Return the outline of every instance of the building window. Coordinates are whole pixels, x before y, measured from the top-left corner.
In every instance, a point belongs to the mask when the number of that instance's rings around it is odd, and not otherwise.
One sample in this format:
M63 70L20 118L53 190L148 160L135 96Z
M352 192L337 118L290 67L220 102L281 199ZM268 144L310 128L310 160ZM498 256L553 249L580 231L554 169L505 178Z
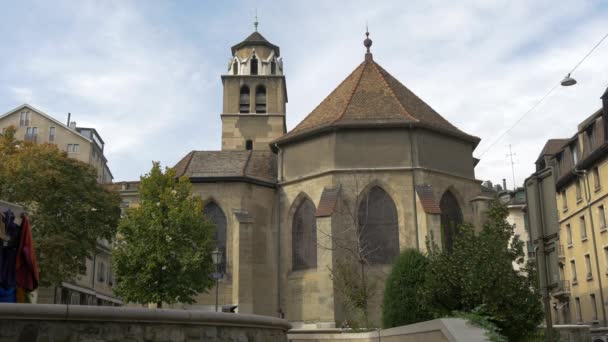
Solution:
M581 240L583 241L587 240L587 235L585 218L586 217L582 216L579 218L580 222L580 226Z
M572 246L573 243L572 238L572 232L570 224L566 224L566 228L567 240L568 246Z
M606 223L605 209L604 205L600 205L598 208L598 213L600 228L601 231L607 230Z
M70 153L79 153L79 144L68 144L67 147L67 152Z
M258 75L258 60L255 55L253 55L250 61L250 74L253 75Z
M271 70L271 74L274 75L276 74L276 63L273 59L270 64Z
M292 230L292 256L293 270L313 269L317 269L317 230L315 214L316 210L312 201L308 199L304 199L299 205L293 217Z
M594 189L597 190L601 188L601 183L600 179L599 168L598 167L594 167L592 170L594 181Z
M227 222L226 217L224 213L220 207L214 202L209 202L203 209L203 213L206 218L210 222L215 225L215 233L214 240L216 241L216 245L218 249L223 255L222 259L222 263L219 265L218 270L220 273L225 274L227 261L226 254L227 228Z
M571 271L572 281L573 285L577 284L577 277L576 264L574 259L570 261Z
M591 261L590 256L591 255L587 254L585 256L585 263L587 275L586 276L587 280L591 280L593 278Z
M256 113L266 113L266 88L262 85L258 85L256 88L256 97L255 95L256 103L255 105Z
M239 103L239 109L240 113L249 113L250 111L250 90L248 86L247 85L243 85L240 90Z
M246 140L246 150L252 150L253 148L253 141L249 139L250 140Z
M49 130L49 142L51 142L51 143L55 141L55 127L50 127Z
M31 117L31 113L28 111L22 111L20 114L20 126L28 126L30 125Z
M232 65L232 71L233 75L237 75L238 73L238 62L235 60Z
M603 249L604 253L604 257L606 274L608 274L608 246L604 246Z
M37 140L38 127L27 127L26 129L26 133L24 139L26 141L36 142Z
M373 186L362 200L358 209L358 224L361 248L364 256L367 261L372 264L392 264L399 253L399 238L397 212L395 204L388 194L381 187Z
M561 196L562 204L563 211L567 211L568 210L568 206L566 192L565 190L561 192Z
M577 142L574 142L570 147L572 156L573 163L575 166L578 162L578 149Z
M596 299L595 294L590 294L590 298L591 302L593 316L592 320L595 321L598 319L598 311Z
M582 194L580 181L578 178L575 183L576 192L576 196L577 202L581 201L582 199Z
M582 322L582 311L581 306L580 299L581 298L577 297L575 299L577 314L578 322Z
M452 251L454 237L459 231L459 227L463 222L462 212L456 198L450 191L446 191L440 199L440 207L441 213L440 222L443 235L442 240L445 248L449 251Z
M97 279L98 282L103 283L105 280L105 276L106 272L105 263L103 262L99 262L98 266Z

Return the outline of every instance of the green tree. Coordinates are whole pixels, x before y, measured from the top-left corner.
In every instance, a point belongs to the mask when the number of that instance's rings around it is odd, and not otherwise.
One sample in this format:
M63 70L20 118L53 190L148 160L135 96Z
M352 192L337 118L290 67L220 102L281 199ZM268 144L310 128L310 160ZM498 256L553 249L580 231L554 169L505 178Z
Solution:
M440 250L435 246L429 245L429 260L424 287L425 301L437 316L451 315L455 312L471 312L488 317L510 341L518 341L533 333L537 328L543 317L539 291L535 280L533 267L527 267L525 272L514 271L513 262L521 264L524 256L523 243L518 236L513 236L514 227L505 220L508 214L507 208L495 200L490 206L486 214L486 222L480 232L476 233L473 227L468 224L461 225L459 234L455 236L453 249L450 253Z
M183 177L176 181L174 169L168 169L163 173L158 162L154 163L150 172L142 177L139 190L140 202L138 207L128 209L119 225L117 239L113 253L113 262L117 280L116 292L126 301L140 303L157 303L160 308L163 303L193 303L195 295L212 287L213 281L210 276L214 269L211 257L215 244L213 237L215 227L204 218L201 199L191 194L191 184L187 178Z
M393 266L392 270L386 280L382 309L383 327L388 328L410 324L431 319L433 315L426 306L421 295L427 269L427 260L425 256L417 250L413 249L406 249L401 254Z
M0 139L0 198L23 206L30 214L40 276L41 286L53 286L72 279L86 271L86 258L91 256L95 250L98 239L110 239L114 237L120 214L120 198L118 194L107 190L98 183L95 169L89 165L71 158L52 144L38 144L15 140L15 127L9 127Z

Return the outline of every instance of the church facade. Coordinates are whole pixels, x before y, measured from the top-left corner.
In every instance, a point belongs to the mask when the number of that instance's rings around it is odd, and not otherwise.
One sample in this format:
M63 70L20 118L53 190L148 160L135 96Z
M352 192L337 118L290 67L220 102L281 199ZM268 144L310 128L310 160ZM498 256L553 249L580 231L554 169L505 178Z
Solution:
M364 40L367 50L361 63L297 126L288 132L285 125L287 96L286 80L279 48L256 31L231 49L233 56L223 77L222 151L191 151L175 165L177 175L189 177L195 194L203 198L205 215L217 226L217 243L225 256L224 277L219 284L220 304L238 305L238 312L284 317L298 327L331 327L349 318L332 277L332 270L346 262L364 263L370 277L378 282L378 290L369 304L370 317L378 323L384 281L400 251L406 248L425 250L429 240L445 248L451 248L454 225L465 221L479 224L484 204L479 181L475 179L473 151L481 139L465 133L450 123L380 66L370 53L371 39ZM215 302L215 291L198 296L196 304L181 306L185 308L210 308Z

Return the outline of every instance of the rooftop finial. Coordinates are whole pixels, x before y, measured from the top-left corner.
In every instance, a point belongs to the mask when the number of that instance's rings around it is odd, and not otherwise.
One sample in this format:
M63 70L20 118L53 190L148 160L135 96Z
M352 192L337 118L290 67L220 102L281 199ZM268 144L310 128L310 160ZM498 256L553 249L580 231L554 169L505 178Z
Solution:
M259 25L257 13L257 7L255 10L254 28L255 32L259 31L258 30L258 23Z
M366 34L366 38L364 41L364 46L365 46L367 50L366 55L367 56L368 54L371 55L370 48L372 45L372 41L369 37L369 32L367 22L366 25L366 31L365 36Z

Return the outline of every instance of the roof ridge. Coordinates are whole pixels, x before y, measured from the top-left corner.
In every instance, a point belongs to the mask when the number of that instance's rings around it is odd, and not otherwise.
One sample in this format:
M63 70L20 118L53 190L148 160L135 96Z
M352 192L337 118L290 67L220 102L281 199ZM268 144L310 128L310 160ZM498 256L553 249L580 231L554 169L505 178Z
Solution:
M366 67L367 67L368 62L366 59L363 63L363 67L355 84L352 89L349 97L345 104L344 108L342 112L335 120L331 121L330 125L334 124L342 118L346 112L346 111L351 103L353 97L356 91L359 86L361 80Z
M399 106L403 111L404 116L408 117L412 119L417 122L420 122L420 120L409 113L405 108L397 96L394 90L390 85L386 79L383 73L378 69L378 65L373 61L372 60L373 67L374 65L374 69L380 76L380 77L384 83L389 89L391 94L395 100L396 100L399 105Z
M195 150L191 150L188 154L187 159L188 157L188 159L182 173L179 177L184 176L189 167L194 155L196 151Z

